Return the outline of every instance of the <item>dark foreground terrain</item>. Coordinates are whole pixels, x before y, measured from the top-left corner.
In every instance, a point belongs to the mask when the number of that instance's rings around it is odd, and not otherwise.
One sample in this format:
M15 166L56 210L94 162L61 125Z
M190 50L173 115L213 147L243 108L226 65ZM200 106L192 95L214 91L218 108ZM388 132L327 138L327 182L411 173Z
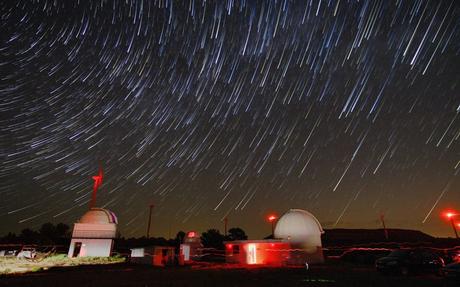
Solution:
M174 287L191 286L259 286L272 287L287 286L367 286L372 287L387 286L460 286L460 283L433 275L401 276L383 276L370 267L361 267L342 265L326 265L313 267L307 271L303 268L256 268L246 269L222 266L198 266L159 268L148 266L124 264L116 264L112 265L86 266L59 268L53 268L45 271L16 275L7 275L0 277L0 286L62 286L66 287L79 286L166 286Z

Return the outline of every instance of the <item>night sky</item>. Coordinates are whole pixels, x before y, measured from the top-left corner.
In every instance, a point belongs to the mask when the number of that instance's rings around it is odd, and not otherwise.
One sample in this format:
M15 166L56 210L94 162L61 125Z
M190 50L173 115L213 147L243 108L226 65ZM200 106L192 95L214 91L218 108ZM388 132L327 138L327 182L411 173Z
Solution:
M104 169L104 182L98 193L97 205L114 211L118 215L121 234L126 237L145 235L149 203L155 204L151 232L153 236L174 236L178 230L205 230L213 227L223 229L222 218L228 217L229 227L240 226L253 238L261 238L272 232L265 216L272 212L280 214L292 207L311 211L326 228L380 228L379 217L383 213L388 227L418 229L436 236L453 236L451 228L439 215L444 208L460 208L460 2L455 0L437 1L264 1L125 0L121 1L7 0L0 3L0 129L0 235L49 222L74 223L88 208L95 173L100 162Z

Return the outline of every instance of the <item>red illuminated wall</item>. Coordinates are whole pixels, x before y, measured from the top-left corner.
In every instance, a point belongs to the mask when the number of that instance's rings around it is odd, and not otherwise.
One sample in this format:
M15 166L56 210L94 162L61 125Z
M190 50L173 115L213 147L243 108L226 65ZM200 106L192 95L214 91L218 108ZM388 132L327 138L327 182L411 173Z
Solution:
M251 265L261 264L264 265L281 265L288 260L289 256L289 243L279 242L272 243L264 242L249 242L251 241L243 243L229 244L226 245L226 254L227 262L231 263L235 263Z

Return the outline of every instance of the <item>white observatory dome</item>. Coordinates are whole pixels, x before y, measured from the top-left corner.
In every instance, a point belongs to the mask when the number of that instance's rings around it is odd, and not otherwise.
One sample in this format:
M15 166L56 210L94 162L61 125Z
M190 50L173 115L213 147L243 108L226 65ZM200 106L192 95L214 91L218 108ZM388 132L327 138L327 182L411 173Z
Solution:
M310 213L304 210L300 209L291 209L279 218L274 231L274 237L280 239L285 239L298 242L303 242L313 246L321 246L321 234L324 232L318 220Z
M108 210L100 208L92 208L82 216L79 222L79 223L92 224L117 224L118 222L117 218L114 213Z

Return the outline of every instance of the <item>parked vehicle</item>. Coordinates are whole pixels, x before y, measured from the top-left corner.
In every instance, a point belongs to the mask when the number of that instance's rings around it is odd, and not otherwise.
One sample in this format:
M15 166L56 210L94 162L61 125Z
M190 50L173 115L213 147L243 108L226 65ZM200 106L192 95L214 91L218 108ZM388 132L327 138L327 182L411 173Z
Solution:
M33 259L35 258L37 254L35 248L24 247L17 255L17 258Z
M392 252L388 255L377 260L375 264L377 270L385 274L394 273L404 275L412 274L431 273L440 274L440 268L444 267L444 262L442 258L433 252L421 249L400 249Z
M17 255L18 251L19 250L6 250L4 256L7 257L15 257Z
M441 268L441 273L444 277L455 278L460 279L460 262L457 262L446 265L445 267Z
M450 261L449 263L460 262L460 248L458 247L450 249L447 251Z
M341 261L357 264L364 264L371 265L375 264L375 261L380 258L388 255L391 251L390 249L380 248L353 248L346 251L339 257Z
M456 248L445 249L431 248L426 248L426 250L428 250L436 254L441 257L446 265L451 263L458 262L460 261L460 250L457 246Z

